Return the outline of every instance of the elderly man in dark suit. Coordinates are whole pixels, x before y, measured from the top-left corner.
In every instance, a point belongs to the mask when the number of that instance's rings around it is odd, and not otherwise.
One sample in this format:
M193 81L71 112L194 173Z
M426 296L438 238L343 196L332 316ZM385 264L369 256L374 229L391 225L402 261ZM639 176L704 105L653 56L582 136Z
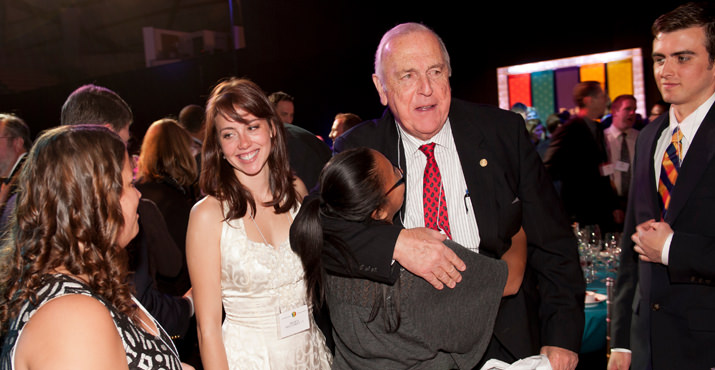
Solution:
M356 261L346 268L341 258L331 259L337 251L326 251L324 262L328 270L388 283L395 282L401 266L441 288L459 283L465 264L440 242L446 238L439 231L473 251L499 259L509 249L512 236L523 226L529 242L529 256L522 289L517 295L502 300L493 336L484 359L497 358L509 362L541 352L547 355L555 369L573 369L576 365L583 325L584 284L574 236L541 161L528 138L522 117L494 108L451 99L449 56L443 43L435 33L423 25L408 23L397 26L385 34L378 48L373 79L382 103L389 107L381 119L363 123L337 139L334 148L336 152L359 146L369 146L381 152L404 171L407 185L405 207L396 217L395 224L413 228L404 230L401 226L359 224L324 218L324 230L339 232ZM432 195L423 195L424 180L436 185ZM423 210L434 207L434 216Z
M688 3L660 17L653 24L653 54L655 79L664 100L671 104L669 112L646 126L638 136L622 248L621 264L615 287L616 293L612 332L612 351L608 368L615 369L667 369L710 369L715 367L715 240L715 70L715 15L711 4L699 5Z

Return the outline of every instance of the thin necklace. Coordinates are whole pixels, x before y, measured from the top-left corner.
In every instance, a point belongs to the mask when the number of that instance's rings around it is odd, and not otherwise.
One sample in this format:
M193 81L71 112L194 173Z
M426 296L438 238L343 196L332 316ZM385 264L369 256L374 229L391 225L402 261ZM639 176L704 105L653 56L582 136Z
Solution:
M258 231L261 236L263 240L266 245L272 246L272 245L268 243L262 232L260 228L257 224L252 214L249 215L254 225Z

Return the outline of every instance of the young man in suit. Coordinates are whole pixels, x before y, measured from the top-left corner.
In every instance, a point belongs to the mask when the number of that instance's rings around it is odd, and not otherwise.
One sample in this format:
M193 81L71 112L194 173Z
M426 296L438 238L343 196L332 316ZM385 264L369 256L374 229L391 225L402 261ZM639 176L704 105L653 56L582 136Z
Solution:
M336 152L359 146L369 146L381 152L404 171L406 179L406 198L404 207L394 220L397 226L342 222L324 216L324 229L339 232L357 263L346 269L340 261L323 258L326 268L335 273L363 277L387 283L394 282L401 266L423 278L439 289L459 283L465 264L441 242L446 238L440 232L422 227L426 225L441 231L455 241L479 253L499 258L510 248L511 238L523 225L529 242L529 258L522 288L517 295L502 300L493 336L485 358L498 358L509 362L541 352L547 355L554 369L572 369L576 367L583 325L584 284L574 237L539 157L528 138L523 119L516 114L498 109L451 99L449 55L443 43L433 31L419 23L400 24L385 34L377 50L373 80L383 105L389 106L382 118L363 123L337 138L334 148ZM444 181L438 182L439 202L436 220L426 221L423 200L423 177L428 161L436 164ZM423 148L434 148L432 160Z
M658 18L653 25L653 54L655 79L664 100L671 104L669 111L645 127L638 136L623 240L621 262L615 288L615 306L612 324L612 349L608 369L667 369L707 369L715 367L715 353L711 350L715 339L715 147L715 20L712 5L688 3Z

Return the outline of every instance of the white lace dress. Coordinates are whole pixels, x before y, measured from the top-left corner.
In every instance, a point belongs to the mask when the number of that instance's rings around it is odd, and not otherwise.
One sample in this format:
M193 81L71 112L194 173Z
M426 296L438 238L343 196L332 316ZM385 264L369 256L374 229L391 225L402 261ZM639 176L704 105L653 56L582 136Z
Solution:
M332 359L322 334L313 320L312 310L309 315L311 323L310 329L281 339L279 334L278 319L279 313L294 309L307 303L304 279L304 272L300 259L292 250L288 240L276 247L248 240L242 218L224 222L220 241L222 298L226 315L223 325L223 339L230 369L329 369ZM295 217L297 209L291 212L291 217Z

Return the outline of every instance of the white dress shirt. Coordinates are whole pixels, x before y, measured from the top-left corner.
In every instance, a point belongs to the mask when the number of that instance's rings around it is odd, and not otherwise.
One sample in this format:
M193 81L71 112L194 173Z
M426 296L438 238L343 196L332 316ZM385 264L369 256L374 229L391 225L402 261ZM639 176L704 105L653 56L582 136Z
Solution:
M680 155L680 162L682 166L690 145L703 121L715 101L715 94L714 94L681 122L677 121L673 107L669 110L670 123L669 127L662 132L658 140L654 156L655 181L656 191L658 187L662 163L662 159L670 143L674 129L679 126L683 136L681 143L682 147ZM672 232L666 240L661 255L663 265L668 265L668 256L673 235Z
M435 159L440 171L446 201L452 240L473 251L478 252L480 240L478 228L471 201L466 195L467 189L462 168L452 134L449 118L442 129L428 141L422 141L406 133L399 124L395 123L405 151L406 165L407 169L406 178L407 185L406 189L405 212L402 221L406 228L424 227L423 194L423 180L426 163L426 155L418 148L424 144L435 142Z
M622 142L621 136L622 132L612 124L608 128L604 130L604 134L607 148L608 159L611 164L615 164L620 159ZM629 152L629 168L632 166L635 152L635 144L639 131L632 128L630 128L625 131L626 135L626 142ZM621 172L616 169L611 175L611 180L619 196L627 196L627 189L622 189L621 184Z

